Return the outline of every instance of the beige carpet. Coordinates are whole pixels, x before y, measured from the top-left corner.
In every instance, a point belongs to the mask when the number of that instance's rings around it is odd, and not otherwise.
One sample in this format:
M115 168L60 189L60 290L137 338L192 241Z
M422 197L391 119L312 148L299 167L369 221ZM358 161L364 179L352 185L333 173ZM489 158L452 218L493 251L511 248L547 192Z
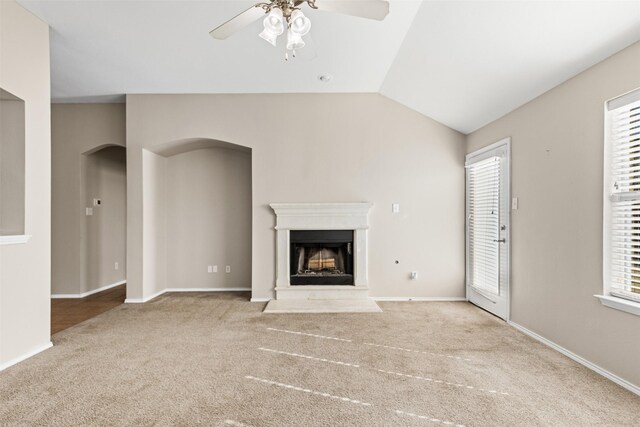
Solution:
M263 304L249 303L247 294L168 294L146 304L122 306L53 336L55 347L0 373L0 425L111 425L336 426L524 425L529 426L640 425L640 398L522 334L488 314L466 303L380 303L385 313L262 315Z

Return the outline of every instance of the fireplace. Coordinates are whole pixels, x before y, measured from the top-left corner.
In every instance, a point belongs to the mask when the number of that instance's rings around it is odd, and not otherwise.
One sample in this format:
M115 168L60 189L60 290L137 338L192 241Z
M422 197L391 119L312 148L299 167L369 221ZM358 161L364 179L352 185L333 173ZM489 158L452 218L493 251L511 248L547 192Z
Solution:
M290 230L290 285L294 286L303 285L354 285L353 264L353 230Z
M380 308L369 297L367 266L368 234L368 214L371 207L371 203L274 203L270 205L276 215L276 277L275 298L271 300L265 308L265 313L292 313L381 312Z

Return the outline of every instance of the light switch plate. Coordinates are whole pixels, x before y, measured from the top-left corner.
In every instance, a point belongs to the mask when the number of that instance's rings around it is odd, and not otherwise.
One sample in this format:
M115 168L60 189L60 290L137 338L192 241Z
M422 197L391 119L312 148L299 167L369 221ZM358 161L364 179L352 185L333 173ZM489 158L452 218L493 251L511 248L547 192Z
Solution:
M512 198L512 207L511 205L512 210L518 210L518 208L519 202L517 197L513 197L515 198Z
M87 207L85 213L86 216L92 216L93 214L93 208Z
M400 205L398 203L394 203L393 205L392 203L392 213L399 213L400 211Z

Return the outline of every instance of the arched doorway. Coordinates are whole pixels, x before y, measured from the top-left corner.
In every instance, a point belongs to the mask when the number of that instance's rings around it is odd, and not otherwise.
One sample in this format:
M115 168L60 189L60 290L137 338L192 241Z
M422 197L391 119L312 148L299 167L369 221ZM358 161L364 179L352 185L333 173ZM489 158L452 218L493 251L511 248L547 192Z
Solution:
M106 144L92 149L80 155L80 161L78 190L80 194L80 202L76 209L83 214L77 218L78 238L68 242L71 254L77 253L77 280L69 282L67 290L64 294L53 294L51 314L53 334L95 316L124 302L126 290L126 150L123 146ZM78 250L70 248L77 245Z

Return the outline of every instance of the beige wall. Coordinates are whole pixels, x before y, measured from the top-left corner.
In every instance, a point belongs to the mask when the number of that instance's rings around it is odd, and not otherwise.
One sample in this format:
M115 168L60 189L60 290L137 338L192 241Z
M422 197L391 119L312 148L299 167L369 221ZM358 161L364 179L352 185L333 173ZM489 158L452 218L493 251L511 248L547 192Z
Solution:
M640 42L626 49L498 120L468 136L467 152L471 152L507 136L512 136L512 195L519 198L520 208L512 213L512 245L511 306L512 320L634 384L640 385L640 369L638 363L640 352L640 319L636 316L602 306L593 295L602 293L603 134L604 101L640 87Z
M157 285L151 278L157 276L157 259L147 254L154 249L151 227L142 221L155 203L143 181L143 150L186 138L210 138L229 142L251 148L253 185L252 285L254 298L271 298L275 282L275 216L267 204L275 202L341 202L367 201L375 203L370 218L370 282L372 295L394 297L460 297L464 295L464 136L378 94L302 95L128 95L127 101L128 197L128 298L145 298L151 296ZM401 203L401 214L391 214L391 203ZM409 271L419 271L418 281L409 281Z
M167 285L171 288L251 288L251 154L243 151L220 148L205 148L172 156L167 159L167 225ZM207 273L208 265L218 265L218 273ZM227 264L232 268L230 273L224 272Z
M84 262L83 228L86 220L85 213L84 179L82 175L82 165L88 154L104 146L117 146L124 147L126 143L125 104L54 104L51 109L52 129L52 278L52 294L80 294L96 284L89 285L84 279L86 273L84 269L89 265Z
M83 203L79 208L92 207L93 215L83 217L83 229L81 233L81 270L80 293L88 292L121 282L126 280L126 149L118 146L110 146L83 157L82 168L82 180L84 184ZM92 206L95 198L102 200L100 206ZM117 261L118 269L114 268Z
M24 235L25 203L25 102L0 88L0 236Z
M32 236L27 244L0 246L0 368L16 359L45 348L50 342L50 237L51 191L50 110L49 27L13 1L0 1L0 86L25 101L26 138L25 143L25 232Z
M143 258L133 259L134 263L142 265L145 282L144 297L152 296L164 291L167 287L167 238L166 234L167 200L167 158L144 149L142 153L143 189L143 220L144 244L145 250L143 254ZM137 298L132 296L131 289L137 290L137 286L127 286L127 299ZM128 252L128 266L131 259ZM128 283L132 280L128 274Z

